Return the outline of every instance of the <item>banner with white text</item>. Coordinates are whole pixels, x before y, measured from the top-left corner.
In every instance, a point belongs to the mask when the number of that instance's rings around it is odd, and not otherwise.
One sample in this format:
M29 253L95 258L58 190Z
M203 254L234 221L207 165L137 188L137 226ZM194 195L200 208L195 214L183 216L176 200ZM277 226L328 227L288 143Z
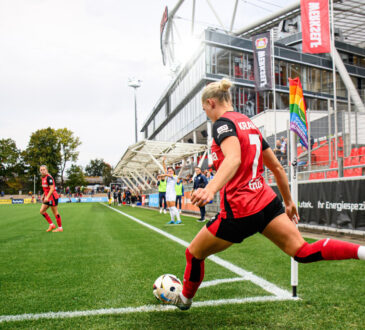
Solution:
M257 35L252 38L253 45L254 63L255 91L264 91L272 89L272 77L271 70L272 72L271 59L271 49L270 32Z
M302 36L302 51L305 53L329 53L331 50L329 20L329 7L328 0L301 0L301 14Z

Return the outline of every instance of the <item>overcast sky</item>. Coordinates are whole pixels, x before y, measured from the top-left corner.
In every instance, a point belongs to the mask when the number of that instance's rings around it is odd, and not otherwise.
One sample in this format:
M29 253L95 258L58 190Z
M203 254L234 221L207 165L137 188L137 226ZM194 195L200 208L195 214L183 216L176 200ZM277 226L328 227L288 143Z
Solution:
M26 148L31 132L47 127L58 128L66 127L82 140L78 164L85 166L91 159L102 158L114 167L127 147L134 143L134 110L133 91L128 85L128 77L136 77L144 81L138 91L138 107L139 129L171 79L168 69L162 65L159 41L159 26L164 7L172 8L178 0L0 0L0 138L13 138L21 150ZM276 0L249 1L241 0L235 26L241 27L253 20L267 15L292 1ZM197 29L202 29L207 22L218 25L205 0L197 0ZM188 34L192 0L186 0L178 15L177 21L181 35ZM228 28L232 12L234 0L211 0L224 23ZM251 3L260 3L261 9Z

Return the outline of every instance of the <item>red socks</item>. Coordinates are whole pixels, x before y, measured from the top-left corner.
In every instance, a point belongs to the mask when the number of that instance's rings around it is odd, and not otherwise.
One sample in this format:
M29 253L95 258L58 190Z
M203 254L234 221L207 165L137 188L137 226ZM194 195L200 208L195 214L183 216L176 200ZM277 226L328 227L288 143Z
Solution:
M41 214L45 217L46 221L50 224L54 224L53 223L51 219L47 213L43 213L45 214Z
M196 259L190 252L188 247L185 252L186 258L186 262L187 262L185 270L183 284L183 288L182 292L183 296L190 299L193 298L201 283L204 277L204 259L202 260Z
M354 259L358 259L358 250L360 245L343 241L331 239L323 239L318 241L311 244L305 242L302 246L297 252L294 258L297 261L301 263L308 263L323 260L335 260Z
M56 219L58 227L62 227L61 218L59 214L57 214L56 217Z

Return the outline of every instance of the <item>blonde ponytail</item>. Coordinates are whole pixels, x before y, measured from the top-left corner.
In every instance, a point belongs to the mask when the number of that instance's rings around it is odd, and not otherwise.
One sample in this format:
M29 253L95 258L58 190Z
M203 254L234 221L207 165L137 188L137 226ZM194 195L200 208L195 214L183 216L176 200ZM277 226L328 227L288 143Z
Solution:
M202 98L202 102L204 103L207 99L211 98L215 98L219 100L219 102L223 103L224 102L231 103L231 99L230 88L231 88L233 84L229 79L225 78L223 78L223 79L217 82L213 82L209 84L203 89Z

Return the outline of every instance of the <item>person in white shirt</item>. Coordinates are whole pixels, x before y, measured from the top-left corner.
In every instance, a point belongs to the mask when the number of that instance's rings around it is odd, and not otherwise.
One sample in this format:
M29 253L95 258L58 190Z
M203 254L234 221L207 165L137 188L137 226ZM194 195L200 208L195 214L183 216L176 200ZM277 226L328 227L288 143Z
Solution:
M182 171L183 167L182 167L178 177L175 173L174 167L170 167L166 168L165 161L165 156L162 161L165 174L161 174L160 177L166 177L166 183L167 181L166 190L166 200L167 206L169 209L171 220L167 223L170 224L180 224L182 223L179 212L178 211L175 204L176 204L176 195L175 186ZM175 218L176 216L176 220L175 222Z

